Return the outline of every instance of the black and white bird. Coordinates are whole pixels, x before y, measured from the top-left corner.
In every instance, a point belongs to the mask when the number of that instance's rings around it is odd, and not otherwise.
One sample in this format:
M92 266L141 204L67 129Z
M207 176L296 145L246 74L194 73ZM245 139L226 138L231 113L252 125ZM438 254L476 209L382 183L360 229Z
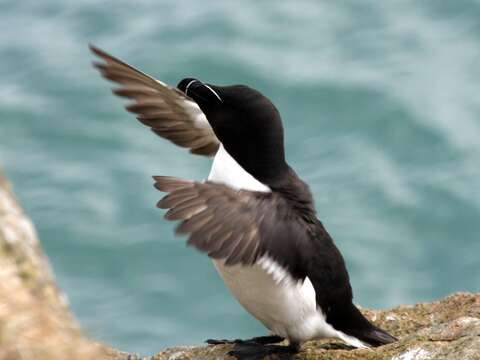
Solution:
M154 176L156 189L168 193L158 204L158 208L169 209L165 216L169 220L181 220L176 233L188 235L188 244L208 255L232 294L245 309L268 328L273 335L242 341L236 339L233 354L240 358L251 358L277 352L297 352L301 343L312 339L337 338L354 347L377 346L390 343L397 339L367 320L352 302L352 291L343 257L316 215L313 199L307 184L301 180L285 160L283 127L279 113L271 101L259 92L244 85L217 86L192 78L183 79L176 88L170 87L97 48L91 45L92 52L104 61L93 63L105 78L120 85L112 91L117 95L133 100L126 108L137 115L138 120L151 128L153 132L197 154L215 157L207 181L194 181L165 176ZM284 339L289 339L289 346L271 345ZM211 344L229 342L225 340L209 340Z

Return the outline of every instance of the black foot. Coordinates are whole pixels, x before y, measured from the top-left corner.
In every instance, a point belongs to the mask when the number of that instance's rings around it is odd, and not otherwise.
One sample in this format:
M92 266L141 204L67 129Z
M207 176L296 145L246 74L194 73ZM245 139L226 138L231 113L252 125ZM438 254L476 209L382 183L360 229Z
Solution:
M256 343L243 343L239 344L235 344L234 349L227 354L233 356L239 360L258 360L270 355L275 354L281 355L285 355L289 358L294 354L299 351L299 344L292 344L288 346L274 345L263 345Z
M264 345L277 343L281 342L285 339L284 338L276 335L271 335L273 336L266 336L254 337L250 339L245 340L237 339L233 340L229 340L221 339L223 340L209 339L205 342L211 345L228 344L243 344L247 343L251 344Z
M344 343L340 343L334 342L336 343L326 343L321 345L320 348L322 348L328 350L353 350L357 348L355 347Z

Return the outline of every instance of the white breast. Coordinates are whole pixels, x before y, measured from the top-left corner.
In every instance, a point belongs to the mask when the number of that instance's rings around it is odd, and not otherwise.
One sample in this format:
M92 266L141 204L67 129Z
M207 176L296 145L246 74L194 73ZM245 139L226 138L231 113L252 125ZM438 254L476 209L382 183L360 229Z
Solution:
M364 346L360 342L334 329L326 323L324 315L317 310L315 292L311 282L308 278L302 283L292 278L289 273L268 256L264 256L253 266L247 267L239 265L231 266L225 266L223 261L214 260L214 265L231 292L243 307L275 334L297 342L301 342L316 338L331 337L338 337L354 346ZM221 145L215 157L208 179L212 181L223 183L233 188L269 192L270 188L257 180L240 166Z
M235 189L242 189L255 191L270 192L270 188L257 180L250 174L243 169L230 155L224 148L221 144L214 159L208 179L217 182L223 183Z

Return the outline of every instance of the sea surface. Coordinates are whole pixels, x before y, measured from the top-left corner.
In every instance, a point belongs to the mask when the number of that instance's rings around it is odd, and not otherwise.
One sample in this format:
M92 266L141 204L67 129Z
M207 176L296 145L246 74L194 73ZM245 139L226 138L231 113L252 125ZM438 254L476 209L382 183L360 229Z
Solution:
M215 84L245 83L265 93L278 107L285 123L287 160L312 187L319 216L345 256L358 305L381 308L436 299L456 291L480 291L480 1L440 1L146 1L0 0L0 163L15 186L16 193L34 222L62 289L66 292L77 318L90 335L122 349L146 355L175 344L200 344L205 338L240 338L264 334L264 328L244 311L228 293L208 258L185 246L185 239L173 236L174 224L162 220L163 212L154 207L161 194L152 187L151 175L160 174L205 179L212 159L194 156L151 133L122 108L122 101L111 94L109 85L91 67L90 41L173 86L183 77L193 76Z

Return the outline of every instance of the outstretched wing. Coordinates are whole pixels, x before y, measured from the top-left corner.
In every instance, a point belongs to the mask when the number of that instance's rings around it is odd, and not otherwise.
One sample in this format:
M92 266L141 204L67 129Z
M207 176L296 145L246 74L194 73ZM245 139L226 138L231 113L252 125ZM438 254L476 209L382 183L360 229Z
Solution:
M225 185L208 181L204 183L170 177L155 176L155 188L168 193L157 205L159 208L170 209L165 216L167 220L181 220L176 233L189 234L188 244L207 254L214 259L223 259L226 265L234 265L238 264L251 265L261 261L271 260L287 271L292 278L299 280L304 278L303 274L298 265L297 245L307 241L307 233L301 225L301 219L295 220L283 198L274 193L267 193L233 189ZM289 241L295 235L296 241ZM268 262L262 265L269 266Z
M127 110L136 114L139 121L148 126L158 135L169 140L178 145L190 149L190 153L213 156L219 148L219 142L203 113L196 103L179 90L169 86L138 70L90 44L91 51L104 61L92 63L100 72L103 77L116 83L121 86L112 90L117 95L133 101L126 106Z

